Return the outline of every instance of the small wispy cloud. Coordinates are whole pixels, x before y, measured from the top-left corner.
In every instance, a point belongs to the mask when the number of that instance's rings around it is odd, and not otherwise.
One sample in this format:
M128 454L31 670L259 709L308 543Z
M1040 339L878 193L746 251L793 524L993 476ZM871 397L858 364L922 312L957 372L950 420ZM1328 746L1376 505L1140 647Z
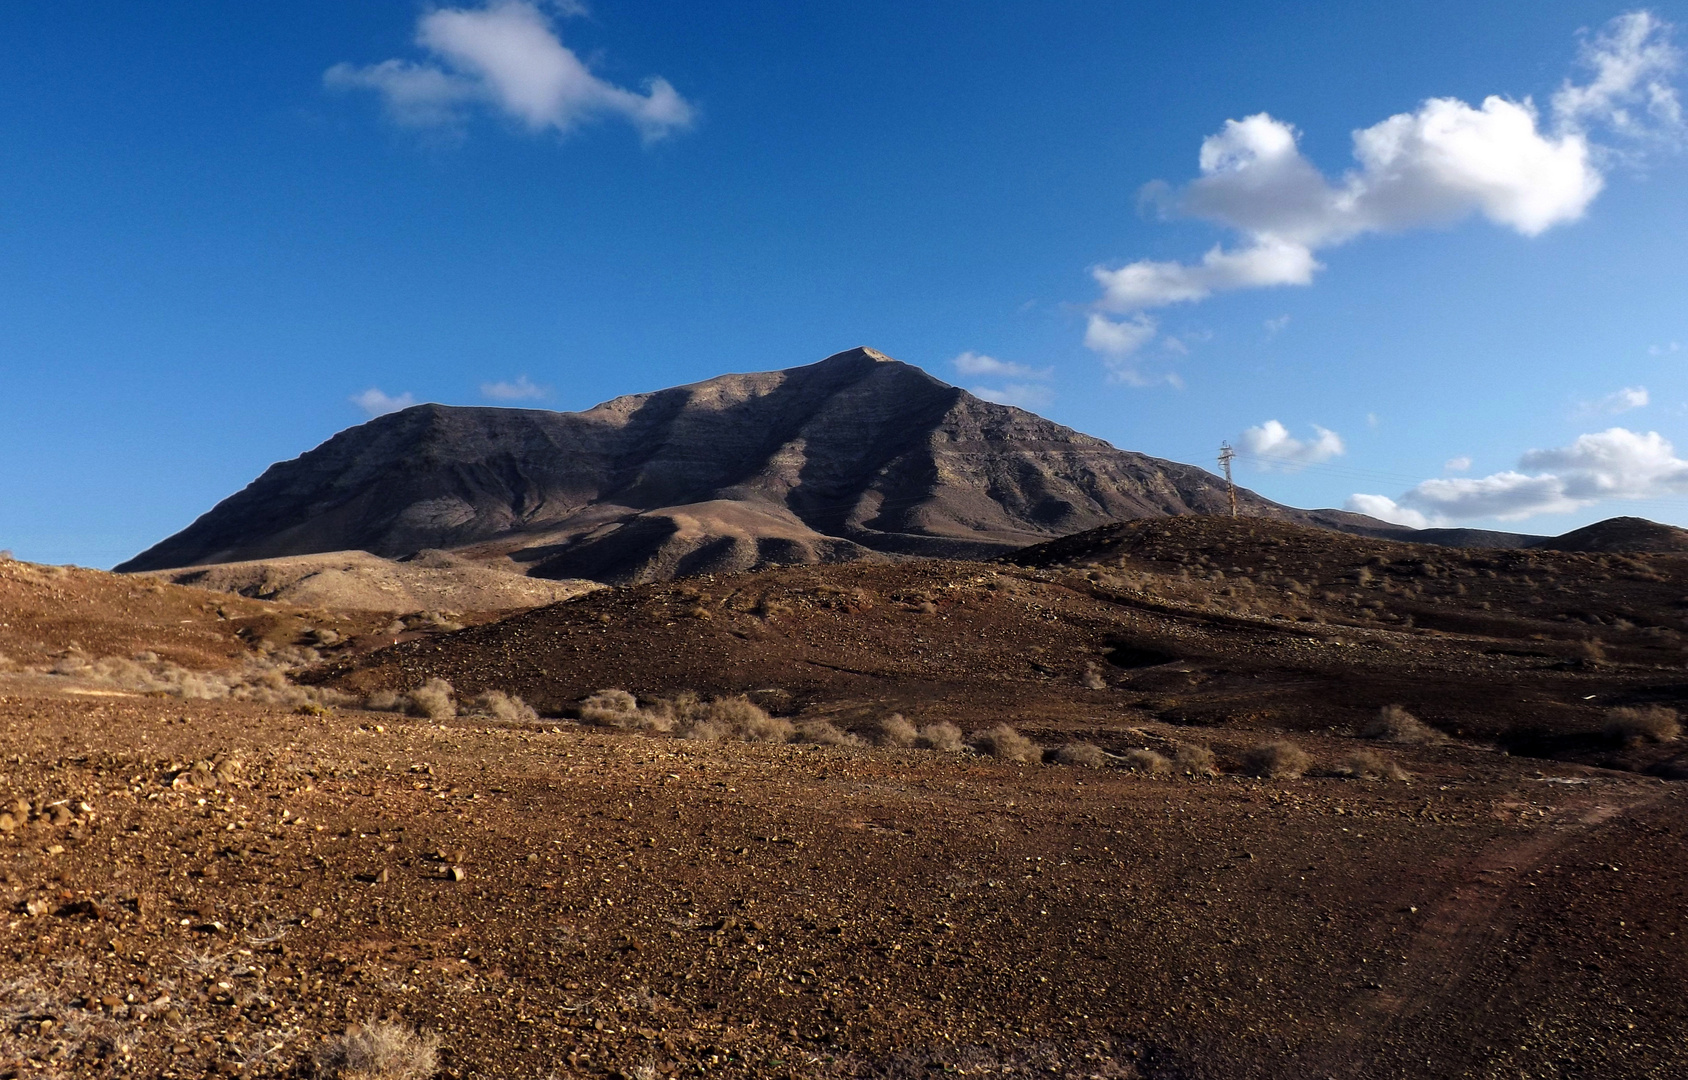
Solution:
M414 397L409 391L394 396L387 394L378 388L372 387L362 392L352 396L348 399L372 418L404 409L417 403Z
M976 396L1000 404L1013 406L1033 411L1046 407L1052 403L1055 396L1053 390L1046 386L1033 383L1008 383L999 387L975 387L970 390Z
M973 386L968 389L976 396L996 403L1034 410L1046 407L1053 402L1055 396L1052 388L1039 382L1053 377L1054 368L1050 366L1039 368L970 351L958 355L951 362L962 376L1012 380L995 386Z
M1345 444L1335 431L1313 424L1314 438L1305 440L1295 438L1282 423L1274 419L1247 429L1238 438L1238 445L1243 455L1264 470L1296 471L1308 465L1322 463L1345 453Z
M1582 403L1578 411L1583 415L1615 415L1646 406L1650 403L1650 396L1646 387L1625 387L1596 400Z
M952 362L960 374L977 377L991 377L1047 379L1053 375L1053 367L1035 368L1015 362L1001 360L991 356L968 351L958 355Z
M461 124L472 107L487 107L536 131L567 132L590 120L612 116L630 123L649 144L693 124L696 110L662 77L647 78L642 93L619 87L595 75L578 55L563 44L549 16L530 0L491 0L480 7L425 10L417 22L416 42L431 58L421 62L395 58L364 67L341 62L323 74L329 88L371 90L380 95L393 121L410 127L453 127ZM584 14L585 6L566 0L548 5L561 16Z
M1465 454L1448 459L1444 464L1444 472L1464 472L1469 471L1473 463L1473 459Z
M1680 352L1683 347L1680 342L1672 341L1664 344L1651 345L1648 349L1648 355L1655 357L1660 357L1674 354Z
M497 401L515 401L544 399L550 395L550 389L532 383L528 376L524 374L513 381L502 381L482 383L479 389L485 399Z
M1269 337L1275 336L1287 327L1291 320L1291 315L1285 314L1280 316L1265 320L1263 324L1264 329Z

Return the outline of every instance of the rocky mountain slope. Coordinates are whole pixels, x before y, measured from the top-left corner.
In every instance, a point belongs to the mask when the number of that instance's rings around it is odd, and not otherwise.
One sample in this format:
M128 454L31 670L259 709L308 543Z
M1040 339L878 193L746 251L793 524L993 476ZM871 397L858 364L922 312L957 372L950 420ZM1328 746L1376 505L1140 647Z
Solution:
M435 548L542 576L623 583L779 564L873 560L904 555L981 558L1121 519L1225 511L1225 483L1204 470L1122 450L1019 409L987 402L872 350L859 347L803 368L724 376L691 385L614 399L582 413L421 405L349 429L295 460L278 464L185 529L117 568L138 571L359 549L390 558ZM1385 528L1384 524L1352 513L1292 510L1243 489L1238 496L1246 514L1335 528Z

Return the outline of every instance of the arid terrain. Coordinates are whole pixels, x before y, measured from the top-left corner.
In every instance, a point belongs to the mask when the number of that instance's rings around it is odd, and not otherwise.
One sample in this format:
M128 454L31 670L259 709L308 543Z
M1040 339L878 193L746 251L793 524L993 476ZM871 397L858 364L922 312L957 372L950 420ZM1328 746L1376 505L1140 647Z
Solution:
M0 864L8 913L0 966L0 1076L302 1076L347 1024L384 1019L437 1038L441 1076L1671 1077L1688 1073L1688 765L1672 717L1688 690L1688 556L1615 525L1574 551L1459 549L1365 539L1264 520L1180 517L1122 523L983 563L927 561L784 567L609 589L523 612L331 611L89 571L0 562Z

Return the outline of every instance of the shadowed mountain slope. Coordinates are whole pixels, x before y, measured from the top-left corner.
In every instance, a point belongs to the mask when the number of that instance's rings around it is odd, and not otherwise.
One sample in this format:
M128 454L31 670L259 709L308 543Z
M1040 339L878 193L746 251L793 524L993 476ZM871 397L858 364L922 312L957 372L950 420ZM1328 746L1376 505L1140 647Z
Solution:
M1225 483L1203 469L1128 452L1016 408L989 403L872 350L857 348L801 368L720 377L692 385L614 399L582 413L421 405L349 429L295 460L278 464L187 528L117 568L136 571L359 549L390 558L433 547L549 577L578 577L620 583L778 564L849 561L911 555L980 559L1120 519L1225 511ZM1357 514L1289 509L1241 489L1244 513L1336 528L1387 527Z

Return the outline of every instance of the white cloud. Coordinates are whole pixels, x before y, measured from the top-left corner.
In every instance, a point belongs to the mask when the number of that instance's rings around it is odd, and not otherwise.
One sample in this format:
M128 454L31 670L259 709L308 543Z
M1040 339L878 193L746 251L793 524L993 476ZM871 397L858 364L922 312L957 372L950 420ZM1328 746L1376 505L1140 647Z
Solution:
M389 395L377 388L372 387L362 392L352 396L349 400L367 413L371 418L407 408L416 403L413 395L407 391L396 396Z
M1354 494L1346 501L1345 509L1351 512L1363 514L1391 523L1417 529L1429 527L1431 523L1422 513L1399 505L1393 500L1381 495Z
M480 392L485 398L498 401L510 401L542 399L549 396L550 390L532 383L525 374L512 381L500 381L480 384Z
M1603 432L1584 434L1566 447L1530 451L1521 457L1518 468L1479 478L1439 478L1424 481L1390 504L1417 511L1434 523L1485 517L1513 520L1550 512L1568 512L1606 500L1672 497L1688 493L1688 462L1677 457L1671 443L1656 432L1639 433L1615 426ZM1375 506L1382 496L1356 495L1348 502L1351 509L1364 500Z
M1474 461L1468 456L1462 455L1448 459L1444 464L1444 470L1448 472L1464 472L1469 471Z
M1587 132L1596 127L1627 135L1681 129L1681 111L1670 80L1680 67L1680 55L1669 43L1670 26L1643 12L1620 17L1583 45L1582 63L1595 73L1586 86L1567 81L1553 98L1554 125L1544 128L1533 102L1490 95L1475 107L1455 98L1436 98L1352 134L1354 167L1332 181L1300 153L1296 128L1263 112L1228 122L1201 144L1197 178L1178 193L1158 181L1144 189L1144 198L1168 210L1209 220L1240 233L1239 244L1211 248L1198 262L1142 260L1090 271L1102 290L1097 310L1133 316L1154 308L1203 300L1219 291L1310 283L1321 268L1315 253L1366 234L1450 224L1476 214L1528 237L1580 218L1605 185L1599 162L1606 149L1591 143ZM1117 353L1106 322L1092 315L1085 344L1105 356ZM1141 334L1130 339L1133 350L1148 340Z
M1046 407L1054 401L1054 394L1050 387L1033 383L1009 383L999 387L972 387L969 391L978 397L1000 404L1014 406L1033 411Z
M332 87L373 89L382 96L392 117L404 124L435 127L460 122L467 106L478 103L492 106L534 130L568 131L582 122L606 116L620 117L633 125L649 143L691 125L695 109L662 77L647 79L643 94L618 87L593 75L584 62L560 41L548 17L531 0L493 0L482 8L442 8L425 12L418 21L416 41L435 58L426 64L395 59L364 67L341 63L325 72L325 83ZM566 3L564 14L580 14L585 8Z
M1295 439L1283 424L1275 419L1245 430L1238 438L1239 449L1264 469L1297 470L1307 465L1321 463L1343 454L1346 446L1336 432L1313 424L1316 437L1310 440Z
M1626 387L1611 393L1595 401L1583 403L1581 411L1586 414L1616 415L1631 410L1647 406L1651 400L1648 390L1643 387Z
M1375 429L1381 425L1381 418L1374 412L1369 412L1366 416L1366 420L1368 427Z
M1275 336L1287 327L1291 320L1291 315L1285 314L1277 317L1264 320L1263 327L1269 337Z
M1579 130L1588 125L1602 126L1629 138L1679 142L1683 132L1683 111L1671 77L1680 69L1682 56L1668 38L1672 28L1648 11L1636 11L1612 19L1600 33L1582 41L1579 62L1595 75L1590 83L1581 87L1567 80L1551 100L1555 117L1564 130Z
M968 351L959 355L952 361L957 370L963 375L983 377L1047 379L1053 375L1053 367L1035 368Z
M1682 350L1681 342L1673 341L1663 345L1653 345L1649 347L1648 352L1650 356L1659 357L1674 354Z

